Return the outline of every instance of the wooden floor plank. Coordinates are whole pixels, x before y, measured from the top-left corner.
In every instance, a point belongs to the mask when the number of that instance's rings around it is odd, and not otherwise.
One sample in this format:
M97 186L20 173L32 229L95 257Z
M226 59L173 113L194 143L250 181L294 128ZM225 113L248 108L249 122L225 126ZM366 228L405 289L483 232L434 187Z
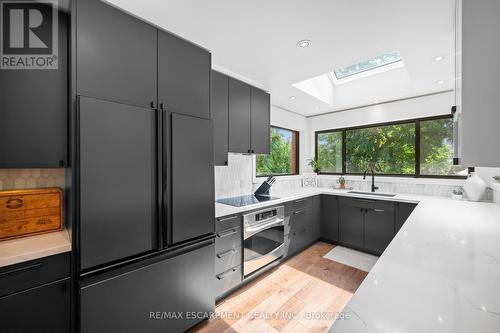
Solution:
M203 322L191 329L190 332L203 333L215 333L280 332L284 333L305 332L326 332L333 323L336 313L341 312L354 293L366 276L366 272L323 258L334 246L323 242L317 242L297 255L279 265L230 295L217 305L215 318Z

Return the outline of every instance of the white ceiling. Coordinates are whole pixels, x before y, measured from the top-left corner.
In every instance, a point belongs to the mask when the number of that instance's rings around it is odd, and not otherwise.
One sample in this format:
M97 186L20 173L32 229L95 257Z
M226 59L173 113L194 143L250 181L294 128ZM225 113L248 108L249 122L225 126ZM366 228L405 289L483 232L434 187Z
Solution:
M106 0L111 4L211 50L214 68L272 92L272 104L307 116L321 113L452 89L454 84L454 0L377 0L255 0L251 1L235 0L150 0L146 1L130 0ZM333 105L327 104L295 88L292 84L395 50L400 51L404 61L405 67L335 86L333 94ZM309 39L313 43L307 48L301 49L295 45L300 39ZM439 55L447 56L442 61L436 62L431 59Z

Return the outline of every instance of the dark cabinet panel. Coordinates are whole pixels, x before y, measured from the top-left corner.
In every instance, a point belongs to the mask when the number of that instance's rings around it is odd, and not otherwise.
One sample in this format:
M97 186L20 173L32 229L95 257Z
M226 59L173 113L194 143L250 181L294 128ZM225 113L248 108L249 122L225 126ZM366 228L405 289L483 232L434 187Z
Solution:
M339 241L339 218L338 197L329 195L321 195L321 237L322 237L330 241L337 242Z
M390 243L394 236L394 210L376 209L366 209L364 225L364 248L367 250L380 255Z
M68 72L68 16L64 13L59 11L58 60L58 69L22 70L1 70L0 79L0 168L53 168L60 167L66 162L67 154Z
M416 207L416 204L408 203L396 202L395 205L395 234L399 231L405 222L411 214Z
M353 246L359 248L363 248L364 243L363 234L363 214L364 208L362 208L353 201L355 199L341 198L339 205L339 241L344 244Z
M313 199L311 222L313 228L311 230L311 239L310 237L311 242L312 242L319 239L320 238L321 230L321 196L314 196Z
M216 234L215 247L215 273L219 274L242 264L242 239L243 237L241 227L235 227Z
M216 295L221 296L225 292L236 286L242 282L242 266L240 265L234 267L215 276L216 282Z
M236 153L251 153L251 144L250 140L251 136L251 87L243 82L230 78L229 79L229 151Z
M157 32L156 28L98 0L77 1L76 20L77 37L76 44L77 90L78 94L145 107L149 107L150 103L156 100L157 72Z
M251 145L252 153L259 154L270 154L270 95L265 91L252 87L251 90Z
M69 252L20 263L0 268L0 297L3 296L26 289L38 286L46 283L65 278L70 277L70 253Z
M172 172L171 176L172 190L172 242L176 243L208 234L214 233L215 223L213 153L213 145L212 122L209 120L176 114L172 114L171 128L172 138Z
M209 52L203 49L164 31L158 30L158 101L163 109L172 112L204 118L210 118L210 84L211 56Z
M85 269L151 250L157 246L156 201L156 153L157 147L156 136L157 116L153 110L136 107L84 97L79 97L79 120L80 228L80 242L81 268Z
M196 313L208 313L214 310L214 304L216 288L214 276L214 247L213 243L207 246L167 259L157 261L148 265L138 268L83 286L80 291L81 315L80 325L82 333L134 332L182 332L202 320ZM183 315L177 318L161 316L168 313Z
M228 98L229 88L229 80L227 76L216 71L212 71L211 82L211 115L213 120L214 132L214 164L216 165L223 166L228 164L228 154L229 146L228 148L229 124L229 102Z
M6 333L42 332L59 333L65 333L70 332L70 278L58 281L0 298L0 314L1 332Z

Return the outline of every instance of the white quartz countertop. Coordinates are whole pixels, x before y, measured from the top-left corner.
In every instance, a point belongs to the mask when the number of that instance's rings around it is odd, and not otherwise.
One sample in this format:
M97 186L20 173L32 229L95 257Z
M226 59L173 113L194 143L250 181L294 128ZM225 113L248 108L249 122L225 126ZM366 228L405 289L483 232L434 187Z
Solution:
M23 262L40 258L61 253L71 251L71 243L68 232L65 230L49 233L33 236L26 237L3 241L0 242L0 267L6 266Z
M419 202L417 207L379 259L344 310L347 319L337 319L328 332L340 333L375 332L407 333L485 332L500 332L500 204L450 200L448 198L399 194L392 198L354 195L339 190L314 188L271 194L281 199L240 208L216 204L216 216L234 214L318 194L328 194L371 198L379 200Z

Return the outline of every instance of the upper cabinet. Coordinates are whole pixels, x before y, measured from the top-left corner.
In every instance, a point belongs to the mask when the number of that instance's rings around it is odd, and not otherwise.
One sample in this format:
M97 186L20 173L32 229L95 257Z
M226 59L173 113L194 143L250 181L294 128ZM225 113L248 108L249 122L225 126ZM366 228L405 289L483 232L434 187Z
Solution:
M270 95L265 91L252 87L251 92L251 145L252 153L259 154L270 154Z
M229 85L229 80L227 76L221 73L212 70L211 81L211 116L213 121L214 137L214 164L216 165L223 166L228 164L228 136L229 126L228 121L229 103L228 99Z
M500 102L500 95L497 90L500 85L500 66L496 65L500 56L500 40L497 35L500 30L500 2L496 0L462 0L461 16L463 20L457 24L458 42L461 38L461 52L456 53L462 57L462 61L458 60L458 67L462 72L457 73L457 77L462 77L461 96L462 100L460 105L460 90L458 95L462 141L461 139L462 157L461 164L467 166L473 166L496 167L500 166L500 154L497 153L500 140L499 122Z
M98 0L77 1L76 17L77 33L78 38L76 40L77 94L92 97L143 107L150 107L151 102L156 102L157 70L157 32L156 28Z
M229 152L240 153L270 154L270 95L264 91L232 78L229 78Z
M210 118L210 84L211 56L209 52L177 37L160 30L158 32L158 101L161 108L168 111L208 119Z
M6 68L0 69L0 168L51 168L65 166L67 146L68 72L68 15L64 12L59 10L58 21L58 37L57 68L24 69Z
M251 86L230 77L229 82L229 152L238 153L251 153Z

